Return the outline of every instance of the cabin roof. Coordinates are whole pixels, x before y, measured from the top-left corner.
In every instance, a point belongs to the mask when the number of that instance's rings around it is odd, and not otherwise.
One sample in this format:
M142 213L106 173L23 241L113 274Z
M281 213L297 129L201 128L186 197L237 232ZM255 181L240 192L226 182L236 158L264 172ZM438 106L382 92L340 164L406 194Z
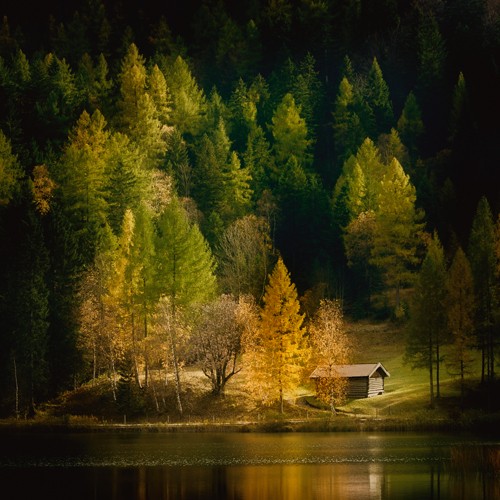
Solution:
M370 378L375 372L380 371L381 377L390 377L389 373L380 362L376 363L336 365L332 367L336 370L340 377L350 378L355 377L366 377ZM324 366L319 366L314 370L310 376L310 378L321 378L328 377L328 368Z

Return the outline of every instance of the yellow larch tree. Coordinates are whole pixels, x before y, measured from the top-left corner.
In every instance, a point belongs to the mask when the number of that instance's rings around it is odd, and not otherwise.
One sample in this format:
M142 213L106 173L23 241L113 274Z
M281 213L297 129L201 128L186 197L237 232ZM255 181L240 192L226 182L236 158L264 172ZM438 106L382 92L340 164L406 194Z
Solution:
M283 413L285 395L290 395L299 385L303 371L302 368L308 357L308 351L304 336L303 321L305 317L301 314L296 288L282 259L280 257L269 278L264 297L258 326L252 334L246 338L246 349L247 367L249 371L249 388L255 398L268 405L278 401L281 413Z

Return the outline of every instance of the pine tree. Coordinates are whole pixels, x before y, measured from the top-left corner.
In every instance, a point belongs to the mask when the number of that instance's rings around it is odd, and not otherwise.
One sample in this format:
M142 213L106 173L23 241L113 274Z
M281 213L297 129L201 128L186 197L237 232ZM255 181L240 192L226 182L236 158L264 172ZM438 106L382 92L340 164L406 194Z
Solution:
M252 338L248 339L246 350L251 371L251 390L265 405L278 401L281 413L283 413L285 397L293 393L300 381L301 367L306 360L306 349L304 344L303 315L299 313L300 307L295 286L291 281L289 273L280 257L270 276L263 300L258 330Z

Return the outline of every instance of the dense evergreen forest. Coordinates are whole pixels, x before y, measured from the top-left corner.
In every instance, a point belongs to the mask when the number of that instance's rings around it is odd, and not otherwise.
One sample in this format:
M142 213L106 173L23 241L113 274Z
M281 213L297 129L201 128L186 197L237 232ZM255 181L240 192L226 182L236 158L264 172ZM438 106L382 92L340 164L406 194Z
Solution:
M441 345L453 342L456 367L464 377L470 349L482 352L483 380L493 380L498 346L500 245L498 165L500 161L500 5L494 0L194 0L159 2L84 0L72 2L3 2L0 44L0 415L34 414L37 404L90 380L108 376L113 397L124 405L124 384L153 391L157 408L161 369L173 374L178 410L182 415L182 366L199 362L217 394L238 370L242 351L257 374L274 362L258 350L275 349L276 337L287 340L273 378L289 373L277 390L279 401L298 375L297 358L310 359L321 343L304 341L340 318L336 303L352 318L374 317L409 323L408 359L439 370Z

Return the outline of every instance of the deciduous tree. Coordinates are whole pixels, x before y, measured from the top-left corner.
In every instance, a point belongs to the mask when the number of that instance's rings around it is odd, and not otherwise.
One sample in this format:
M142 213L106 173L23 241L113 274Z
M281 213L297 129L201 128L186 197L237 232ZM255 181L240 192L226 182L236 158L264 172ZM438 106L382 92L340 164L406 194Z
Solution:
M350 344L344 328L342 307L339 301L323 299L317 312L309 327L312 351L312 357L317 365L322 368L322 376L317 383L317 395L321 400L330 406L332 413L335 413L335 407L345 401L347 389L347 379L341 377L337 369L338 365L347 364L350 360Z

